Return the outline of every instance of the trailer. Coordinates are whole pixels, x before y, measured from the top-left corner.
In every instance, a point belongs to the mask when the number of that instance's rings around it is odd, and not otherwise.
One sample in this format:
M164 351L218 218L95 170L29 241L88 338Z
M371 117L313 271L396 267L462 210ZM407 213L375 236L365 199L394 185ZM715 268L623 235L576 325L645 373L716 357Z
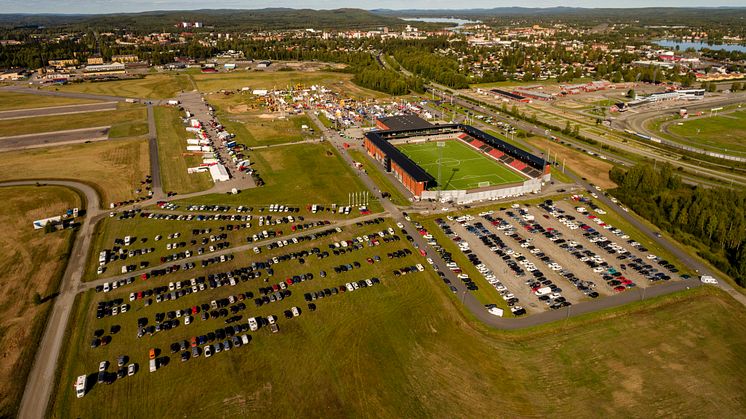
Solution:
M158 367L158 363L156 359L150 359L149 362L149 370L151 373L157 371Z
M175 106L180 104L181 103L177 100L175 100L171 99L173 100L168 100L167 104L170 105Z

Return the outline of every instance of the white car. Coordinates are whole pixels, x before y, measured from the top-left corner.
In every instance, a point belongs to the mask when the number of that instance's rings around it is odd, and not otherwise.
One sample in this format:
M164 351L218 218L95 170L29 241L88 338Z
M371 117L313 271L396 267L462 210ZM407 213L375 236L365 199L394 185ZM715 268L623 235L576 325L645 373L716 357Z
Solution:
M714 277L706 275L702 275L704 276L701 276L700 281L705 284L716 285L718 284L718 281Z
M105 371L108 367L109 364L108 361L101 361L99 365L98 371L100 372Z
M208 345L204 347L204 351L203 352L205 357L207 358L211 357L213 353L212 346L213 345Z
M248 323L251 331L255 331L258 330L259 326L257 321L255 317L251 317L248 319Z
M127 375L129 376L133 376L136 372L137 369L136 364L132 363L134 364L129 364L127 368Z
M300 315L300 311L297 306L293 306L291 309L291 311L294 317L298 317Z
M430 258L425 259L427 260L428 264L433 265L434 263L434 261Z
M398 228L403 229L404 227L404 226L401 222L397 222L396 224Z
M190 316L186 316L184 320L184 324L187 325L191 324L192 320L192 317Z

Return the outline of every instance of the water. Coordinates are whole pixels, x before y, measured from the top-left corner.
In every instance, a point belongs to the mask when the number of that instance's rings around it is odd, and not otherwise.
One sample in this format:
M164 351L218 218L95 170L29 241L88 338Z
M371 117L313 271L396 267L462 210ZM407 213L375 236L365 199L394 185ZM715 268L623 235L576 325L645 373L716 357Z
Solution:
M417 21L431 23L454 23L458 26L450 29L456 30L461 29L465 24L480 23L482 22L478 20L472 20L453 18L435 18L420 17L416 18L402 18L402 20L409 21Z
M667 39L654 41L654 42L662 47L673 49L678 45L681 51L692 48L698 51L704 48L707 48L713 50L724 50L730 52L736 51L741 52L746 52L746 45L726 44L709 44L705 42L680 42Z

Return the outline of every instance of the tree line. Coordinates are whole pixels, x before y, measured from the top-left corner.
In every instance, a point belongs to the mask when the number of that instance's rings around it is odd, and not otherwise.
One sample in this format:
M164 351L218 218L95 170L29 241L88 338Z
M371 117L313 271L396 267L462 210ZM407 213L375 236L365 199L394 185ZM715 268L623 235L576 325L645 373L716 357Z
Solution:
M643 217L674 236L678 240L697 249L699 255L736 280L739 285L746 286L746 191L723 188L705 188L683 184L680 178L669 164L662 164L658 169L646 163L637 165L626 171L616 167L611 170L610 177L619 187L613 192L615 196Z

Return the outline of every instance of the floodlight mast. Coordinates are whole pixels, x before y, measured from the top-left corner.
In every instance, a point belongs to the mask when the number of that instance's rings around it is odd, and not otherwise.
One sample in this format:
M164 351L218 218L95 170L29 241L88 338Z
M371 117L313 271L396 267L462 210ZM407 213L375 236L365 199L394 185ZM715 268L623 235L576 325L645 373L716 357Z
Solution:
M445 148L445 141L439 141L435 143L439 150L438 169L437 177L438 177L437 200L440 201L441 199L442 184L441 181L441 174L442 160L443 148Z

